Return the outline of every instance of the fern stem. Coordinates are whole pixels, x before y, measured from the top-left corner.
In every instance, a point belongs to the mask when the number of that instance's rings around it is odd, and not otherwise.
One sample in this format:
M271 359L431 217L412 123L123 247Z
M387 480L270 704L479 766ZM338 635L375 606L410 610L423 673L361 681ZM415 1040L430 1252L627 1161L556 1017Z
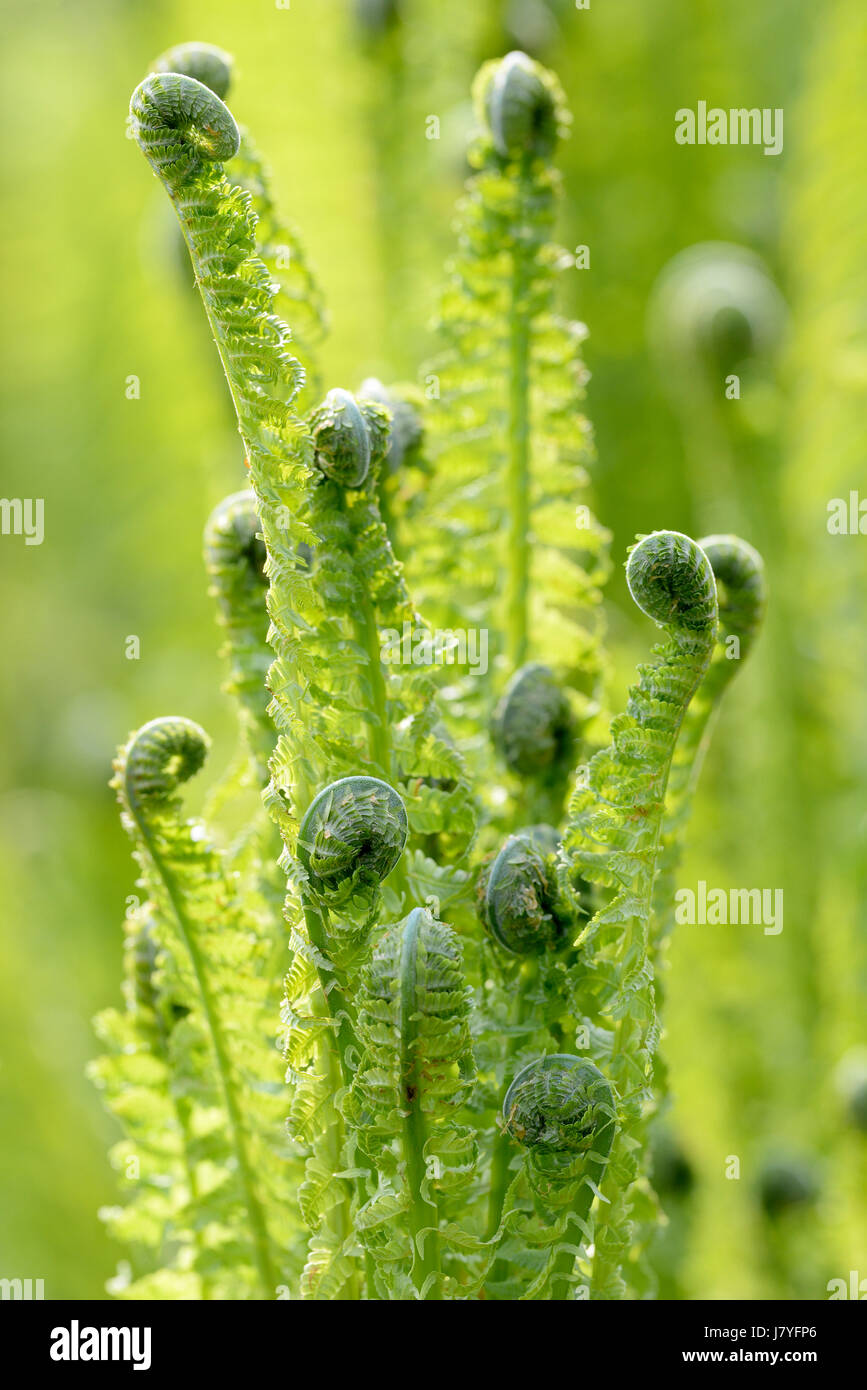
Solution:
M183 1171L193 1200L197 1201L201 1195L198 1189L195 1165L191 1157L193 1138L189 1122L188 1106L169 1088L172 1109L182 1137L182 1157ZM169 1043L170 1026L164 1010L153 1000L155 1027L158 1046L157 1050L167 1069L171 1069ZM208 1302L211 1297L211 1284L206 1275L199 1273L201 1299ZM199 1255L204 1253L202 1233L195 1224L192 1233L193 1244Z
M427 1125L422 1109L423 1083L418 1052L419 1045L417 972L419 935L424 916L423 909L415 909L410 915L403 935L400 965L400 1071L402 1091L403 1145L409 1201L409 1227L413 1245L413 1280L420 1291L431 1280L423 1296L427 1300L441 1300L439 1222L437 1203L425 1195ZM421 1243L418 1238L425 1229L427 1234Z
M391 766L391 745L389 730L386 687L382 669L379 634L374 607L368 591L362 579L362 594L359 614L355 621L357 637L367 656L367 669L371 698L371 712L373 716L370 733L370 750L372 761L376 764L381 777L389 781L393 774Z
M371 699L370 757L386 781L391 781L398 771L392 768L391 726L389 721L387 688L382 666L380 636L374 604L364 579L358 576L362 591L359 613L354 622L356 637L367 657L367 669ZM405 863L402 856L393 870L392 878L395 889L408 903L409 886Z
M504 1130L498 1132L495 1138L492 1155L488 1213L487 1239L493 1239L500 1225L505 1197L509 1183L509 1165L514 1150L510 1136ZM513 1001L513 1026L517 1030L524 1021L528 1010L528 998L538 974L538 966L536 960L523 961ZM522 1034L516 1030L509 1037L506 1050L506 1080L510 1081L511 1065L521 1046ZM499 1274L495 1265L491 1278L496 1279Z
M585 1182L581 1184L571 1207L570 1216L572 1223L580 1227L588 1221L595 1195L593 1184L598 1187L603 1179L613 1145L616 1141L613 1123L607 1132L607 1146L600 1144L598 1157L588 1157L585 1172ZM562 1297L569 1298L572 1286L576 1256L573 1248L568 1248L568 1242L557 1251L550 1272L551 1299L560 1297L556 1291L558 1282L565 1282L566 1290Z
M335 1024L333 1034L323 1037L329 1068L338 1063L340 1084L348 1090L352 1083L353 1071L349 1058L350 1049L358 1049L353 1013L342 983L335 970L329 979L327 973L317 965L317 974L325 1009ZM308 892L302 890L302 902L308 937L318 956L329 958L328 933L325 917L326 909L320 907ZM331 1171L338 1172L342 1166L342 1152L345 1142L345 1126L341 1113L335 1108L335 1120L331 1126L333 1147ZM348 1196L340 1211L340 1239L346 1239L353 1230L351 1202ZM368 1300L375 1297L374 1263L369 1253L365 1252L364 1265ZM359 1208L365 1203L366 1195L362 1178L357 1178L355 1184Z
M240 1110L232 1076L232 1071L218 1014L211 992L203 959L196 943L194 931L172 873L157 847L144 816L139 813L136 793L128 781L127 786L128 801L144 843L165 889L181 935L188 951L210 1035L238 1168L239 1177L250 1224L256 1265L265 1298L273 1297L278 1283L271 1258L268 1234L263 1212L256 1194Z
M343 1085L349 1087L352 1080L352 1071L349 1061L349 1050L357 1045L350 1007L342 982L335 971L327 972L317 964L317 975L328 1014L335 1024L334 1035ZM318 956L330 959L330 950L324 912L309 894L302 890L302 902L308 937ZM338 1003L333 999L336 994Z

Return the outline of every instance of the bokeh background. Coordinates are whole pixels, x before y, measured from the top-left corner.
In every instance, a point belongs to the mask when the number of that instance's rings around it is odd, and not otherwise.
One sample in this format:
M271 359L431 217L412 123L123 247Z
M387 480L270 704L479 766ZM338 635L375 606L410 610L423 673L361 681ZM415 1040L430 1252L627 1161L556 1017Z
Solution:
M232 106L271 157L281 206L301 228L328 297L333 328L323 353L328 385L355 386L365 374L412 380L432 344L427 330L464 168L469 83L480 61L520 45L559 71L576 119L562 157L565 191L560 241L591 248L590 268L563 277L568 309L590 325L588 412L596 425L595 509L612 530L617 562L638 530L741 531L767 558L772 599L764 639L730 693L705 774L681 883L784 889L784 932L766 937L758 927L684 927L673 946L665 1045L677 1100L668 1122L676 1160L659 1166L672 1220L659 1253L664 1293L687 1298L825 1298L830 1278L867 1277L867 1135L855 1125L840 1079L865 1043L866 536L829 536L827 501L867 487L867 19L862 0L618 0L578 10L571 0L290 0L33 0L2 4L4 320L3 496L45 498L45 543L0 536L3 737L0 776L0 1277L44 1278L47 1297L100 1298L117 1260L96 1215L114 1196L106 1149L114 1133L83 1073L95 1048L89 1018L118 997L122 918L134 876L107 782L113 749L132 727L160 713L185 713L214 736L213 773L230 759L234 737L200 557L201 526L213 504L242 483L241 457L218 367L164 199L124 127L129 95L155 55L179 40L206 39L235 53L239 70ZM680 374L648 350L647 309L656 277L679 250L706 240L738 243L759 253L787 303L787 330L772 350L744 364L741 402L691 429ZM753 147L678 147L673 138L675 109L708 105L784 108L785 149L776 159ZM608 602L617 699L651 636L634 618L618 572ZM425 118L440 116L441 140L425 141ZM140 659L125 657L131 635L140 638ZM129 376L139 377L140 399L126 398Z

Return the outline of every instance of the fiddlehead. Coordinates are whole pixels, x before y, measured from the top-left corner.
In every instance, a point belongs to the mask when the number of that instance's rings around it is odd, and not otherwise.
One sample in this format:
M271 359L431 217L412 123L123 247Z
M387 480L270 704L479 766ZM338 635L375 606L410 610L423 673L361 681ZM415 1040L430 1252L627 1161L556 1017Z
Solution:
M375 891L398 863L406 843L408 832L407 812L402 799L392 787L377 778L359 776L343 779L326 788L314 799L301 824L297 848L298 858L306 871L308 888L321 900L329 901L339 894L341 900Z
M122 806L145 832L145 827L169 816L177 815L180 809L180 787L203 767L210 745L204 730L192 721L179 717L155 719L141 728L121 752L117 766L118 788Z
M265 681L271 657L267 641L268 616L265 602L268 584L265 569L266 555L254 492L247 490L227 496L213 511L204 530L204 553L206 570L218 608L218 616L226 638L224 654L229 660L230 674L224 689L238 700L243 737L252 762L256 786L265 786L275 734L267 712L268 696Z
M269 1021L272 944L256 913L245 909L202 825L182 821L180 788L203 766L209 741L199 726L183 718L164 718L145 725L119 753L114 783L153 907L152 917L160 956L160 992L170 1002L176 1020L168 1037L169 1063L175 1084L181 1086L190 1111L189 1132L199 1137L188 1158L192 1165L208 1162L220 1169L219 1199L210 1193L211 1219L223 1222L242 1253L231 1270L212 1257L200 1272L214 1274L218 1290L235 1289L233 1296L273 1296L277 1283L291 1268L291 1220L285 1211L283 1185L288 1175L280 1134L279 1078ZM219 1141L213 1135L214 1115L219 1115Z
M195 177L214 163L231 159L237 154L240 143L238 127L227 107L207 86L193 78L170 73L151 76L140 85L133 95L131 107L135 136L149 162L170 187L179 189L184 181Z
M546 1267L524 1297L536 1297L544 1290L551 1298L568 1298L576 1278L574 1267L579 1245L593 1241L589 1219L591 1207L607 1168L617 1128L616 1104L612 1087L598 1068L586 1060L570 1054L551 1054L529 1064L513 1080L502 1103L504 1132L525 1150L524 1170L537 1208L552 1223L556 1238L549 1240Z
M329 392L322 403L309 417L314 449L314 462L325 477L345 488L358 489L364 484L372 468L378 465L385 455L389 433L389 417L387 412L375 403L359 400L347 391L337 388Z
M286 1054L293 1093L290 1126L297 1139L310 1145L306 1177L300 1196L303 1217L310 1230L310 1250L302 1287L306 1297L325 1298L351 1296L359 1275L354 1256L352 1191L356 1191L356 1210L367 1197L362 1185L351 1188L337 1175L352 1165L352 1140L345 1131L343 1101L351 1085L359 1054L355 992L360 966L367 953L368 937L380 904L380 886L399 862L408 835L407 812L397 792L377 778L348 777L324 789L312 802L302 821L297 843L304 928L292 932L293 965L287 978L284 1018L287 1028Z
M483 926L505 959L494 959L485 973L491 977L479 998L477 1026L480 1062L500 1096L503 1084L512 1079L524 1056L562 1039L561 1018L569 1013L572 1000L564 997L562 987L569 978L565 968L578 925L574 907L559 883L556 861L557 832L545 826L509 836L495 857L480 873L477 892L478 910ZM492 1238L500 1226L513 1152L507 1133L494 1128L491 1152L487 1223L488 1235ZM495 1282L504 1271L499 1263L491 1274Z
M568 696L548 666L530 663L514 673L494 713L492 732L495 747L510 771L528 786L531 802L524 812L527 818L555 824L560 820L569 777L575 763L577 747L577 721Z
M473 92L480 132L468 155L475 171L459 209L459 251L448 267L438 326L445 347L428 372L438 384L440 406L431 410L432 522L408 560L426 609L443 627L458 624L455 595L489 633L492 649L511 673L541 653L562 671L588 711L596 711L602 675L600 587L607 574L607 536L585 505L574 507L587 480L582 464L589 450L590 428L580 412L586 375L579 351L586 329L559 317L554 310L555 281L568 258L550 242L560 180L551 158L570 118L556 77L519 52L481 68Z
M631 550L627 564L627 584L637 605L666 630L667 643L655 649L655 663L639 666L639 683L631 690L625 713L611 720L612 745L596 754L579 777L571 799L561 853L562 870L574 889L577 879L598 886L604 902L578 937L581 950L575 978L588 1017L609 1032L607 1068L621 1099L622 1128L609 1173L611 1202L601 1219L594 1262L594 1288L598 1297L622 1297L624 1288L619 1269L632 1240L630 1213L644 1107L650 1096L653 1061L659 1034L654 995L650 926L653 885L658 862L667 787L675 748L686 711L711 662L718 626L716 587L711 566L703 551L689 537L671 531L648 535Z
M360 1211L357 1225L362 1241L377 1265L377 1283L383 1297L440 1299L444 1294L440 1227L442 1211L472 1180L475 1151L473 1133L458 1123L458 1115L471 1087L474 1069L470 1035L468 991L463 977L460 946L452 929L419 908L383 933L364 972L358 994L359 1039L363 1050L350 1101L360 1145L387 1180Z
M716 592L713 577L703 551L687 537L675 532L655 532L634 545L627 562L626 576L630 594L639 608L659 625L669 629L673 641L685 650L698 641L703 648L709 631L715 634L717 619Z
M525 161L550 156L564 132L568 121L562 92L554 77L520 51L513 51L501 61L486 64L479 74L474 93L478 109L482 112L496 152L505 160Z
M150 76L132 93L132 131L172 200L188 247L197 281L233 399L255 489L269 561L269 609L278 659L271 669L272 715L282 736L275 750L269 808L285 839L292 843L296 827L293 802L304 804L306 770L297 747L304 725L296 712L312 682L296 655L297 634L304 631L303 609L310 579L298 570L298 553L315 538L302 518L309 473L310 446L292 405L303 378L301 365L289 350L290 328L274 315L274 279L256 252L256 219L250 194L229 183L220 163L202 155L199 135L177 111L199 112L212 128L237 131L232 116L214 94L190 77L171 74ZM224 139L221 148L227 156L237 147L237 139Z
M281 217L271 191L271 175L248 130L239 124L239 147L231 170L233 179L251 194L252 208L257 218L257 250L279 287L278 308L291 316L295 348L302 362L310 389L316 390L316 349L327 331L327 316L322 293L304 250L299 232ZM204 84L222 100L227 101L232 82L234 63L232 55L210 44L193 42L177 45L162 55L153 65L154 71L188 76Z
M389 443L388 411L381 405L336 388L308 418L315 482L310 486L305 513L315 548L315 570L305 594L306 641L298 645L299 677L307 676L306 737L317 753L316 765L299 764L307 785L363 770L399 784L408 809L415 850L429 847L434 836L448 836L453 855L465 851L474 826L462 757L443 735L430 676L411 661L405 663L400 651L384 656L384 633L396 634L398 649L404 632L423 637L426 630L411 603L378 506L378 476Z
M762 260L748 249L725 243L701 243L679 253L664 269L653 291L649 313L649 342L680 420L688 464L688 479L696 490L696 501L703 513L717 508L724 497L728 515L738 506L737 463L744 450L737 433L749 419L749 411L737 406L745 367L754 377L756 365L770 358L780 341L785 321L785 305ZM735 513L736 524L746 529L750 518Z
M736 638L736 648L729 660L741 660L747 656L757 637L763 621L767 598L763 561L758 552L746 542L733 535L713 535L702 538L698 543L710 561L717 584L720 619L720 640L723 645ZM725 686L731 677L731 667L721 669L722 661L712 662L713 685Z
M530 834L520 833L509 837L484 875L480 906L480 913L484 925L495 941L505 950L515 955L536 955L561 948L575 923L574 910L563 894L557 875L554 854L548 854Z
M657 946L670 932L674 918L674 882L691 807L723 695L752 648L763 623L767 597L763 560L755 549L736 536L708 536L697 542L710 562L717 588L719 616L718 635L709 669L687 711L673 759L667 791L658 876L654 888L654 935Z
M783 320L783 303L759 258L743 248L725 243L705 243L686 248L666 267L654 291L650 325L652 343L661 358L694 376L696 368L724 376L746 359L769 352L778 342ZM674 385L682 391L682 380Z
M198 42L190 42L177 45L168 50L154 61L153 70L159 73L173 73L188 76L208 87L219 98L225 101L231 85L234 62L232 55L214 45Z

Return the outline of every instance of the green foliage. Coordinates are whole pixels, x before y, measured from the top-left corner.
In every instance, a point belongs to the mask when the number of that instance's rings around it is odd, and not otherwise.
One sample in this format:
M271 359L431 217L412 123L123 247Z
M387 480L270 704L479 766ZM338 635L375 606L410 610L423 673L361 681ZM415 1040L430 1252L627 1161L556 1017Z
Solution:
M293 1221L285 1199L292 1162L281 1136L282 1103L274 1011L276 1005L272 942L259 904L248 896L241 899L202 823L182 819L180 787L202 767L208 746L204 732L189 720L165 717L143 727L118 754L115 783L124 821L132 837L147 901L129 923L127 1009L102 1015L98 1030L113 1054L95 1066L94 1075L126 1129L127 1141L116 1157L132 1180L132 1203L112 1222L130 1242L149 1248L154 1266L124 1291L130 1297L271 1297L293 1269L286 1248Z
M252 765L256 785L261 786L267 776L267 765L274 743L273 727L267 713L268 701L265 680L270 658L267 636L265 549L260 537L255 495L249 489L227 497L212 513L205 528L204 545L205 566L218 607L218 620L225 634L224 654L229 663L229 677L223 689L238 700L242 743Z
M587 480L582 466L590 451L590 427L580 411L587 374L579 353L586 329L555 312L556 281L570 259L551 239L561 180L552 159L570 119L558 79L520 52L483 67L473 88L479 132L468 153L473 172L458 210L458 248L449 266L437 324L444 349L427 370L436 394L429 413L433 470L427 530L421 532L410 567L431 615L448 627L468 620L488 630L497 668L510 675L532 658L543 656L579 693L582 712L594 712L602 693L601 586L607 574L606 535L582 499Z
M659 1038L653 972L651 930L652 898L663 830L666 793L681 724L711 661L719 627L715 577L705 553L692 541L678 532L655 532L633 546L626 566L631 595L643 612L666 630L667 642L654 650L655 662L639 666L639 682L631 691L625 713L613 718L611 746L595 754L577 783L569 805L561 858L567 881L599 885L604 900L580 935L580 998L589 1019L607 1034L598 1047L620 1099L620 1129L606 1184L609 1201L601 1215L593 1267L594 1297L623 1297L626 1291L622 1269L633 1240L631 1221L640 1171L645 1122L652 1097L653 1062Z
M767 598L763 562L755 549L735 536L708 536L698 542L709 561L715 577L718 598L719 626L716 643L708 672L687 710L672 761L667 791L657 878L654 887L654 933L657 945L672 930L676 873L691 807L722 696L749 653L761 627Z
M239 147L232 165L232 181L250 193L252 208L256 216L257 251L278 286L277 309L291 318L294 349L303 364L307 381L315 392L318 381L315 352L327 330L327 317L322 294L298 233L281 215L271 192L271 174L249 131L239 125ZM231 54L212 45L196 43L175 46L155 61L154 71L188 76L205 85L221 100L227 100L232 84L234 62Z
M418 907L403 920L382 933L362 977L358 995L360 1062L353 1080L351 1098L360 1148L380 1176L377 1188L358 1215L359 1238L376 1266L375 1286L382 1297L443 1297L440 1221L444 1215L461 1211L458 1199L472 1181L475 1158L474 1130L457 1122L457 1113L470 1092L475 1069L470 1036L468 993L462 972L460 946L453 930Z
M576 1056L552 1053L524 1068L514 1079L503 1102L504 1128L526 1151L524 1170L536 1206L548 1227L547 1258L542 1273L523 1297L569 1297L572 1284L581 1276L573 1270L582 1240L593 1240L588 1217L607 1167L616 1133L616 1098L609 1083L596 1065Z
M677 531L654 531L629 551L626 580L637 606L666 631L604 743L601 584L607 573L607 532L574 500L590 429L576 409L587 376L577 351L584 331L554 313L554 285L563 258L550 241L559 182L551 160L569 121L558 79L519 52L482 68L474 90L480 129L442 316L441 403L425 417L419 392L367 378L359 395L334 387L311 409L303 357L321 306L311 281L281 282L273 264L281 228L253 146L225 104L232 61L218 49L184 44L133 92L130 128L176 211L235 409L252 488L226 498L207 522L205 556L240 723L240 754L209 803L222 838L182 818L178 788L203 765L207 739L190 721L164 718L144 727L120 754L116 785L149 898L127 923L126 1010L103 1015L100 1030L112 1053L93 1069L127 1135L114 1160L141 1158L139 1185L111 1224L136 1255L135 1292L159 1296L412 1300L614 1298L651 1290L646 1251L656 1212L647 1153L659 1028L655 982L659 870L676 857L712 717L732 672L724 639L752 642L764 603L759 556L735 537L710 537L703 547ZM493 680L461 678L439 693L431 668L437 635L414 608L394 540L426 597L428 621L489 626L499 642ZM420 634L422 661L395 659L385 635ZM259 790L272 826L241 809L244 787ZM493 750L510 777L512 797L494 785ZM281 1016L286 1082L273 1041ZM233 814L244 817L242 836L226 840ZM422 453L427 430L438 440L429 462Z

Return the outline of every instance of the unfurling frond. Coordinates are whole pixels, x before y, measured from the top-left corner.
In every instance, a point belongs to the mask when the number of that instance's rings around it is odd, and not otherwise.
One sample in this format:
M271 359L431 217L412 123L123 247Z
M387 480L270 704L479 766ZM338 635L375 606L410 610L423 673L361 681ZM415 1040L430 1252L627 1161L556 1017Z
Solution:
M719 612L719 630L710 666L685 716L672 764L667 791L658 873L654 889L654 937L657 948L673 927L675 900L675 877L694 795L724 693L741 668L761 629L766 603L766 586L763 561L753 547L736 536L703 537L698 543L710 562L716 582Z
M361 1147L387 1176L387 1186L374 1194L360 1214L360 1235L376 1264L378 1285L383 1297L402 1297L409 1286L419 1298L440 1299L444 1290L439 1210L472 1179L475 1149L472 1132L457 1122L460 1109L469 1094L474 1068L470 1039L468 993L462 972L460 947L454 932L424 909L414 909L407 918L384 931L363 974L357 1000L361 1062L353 1084L352 1113ZM386 1239L375 1215L387 1207L392 1224Z
M603 902L578 937L581 949L575 980L588 1020L607 1031L609 1040L599 1050L620 1097L621 1130L609 1173L613 1196L600 1219L593 1273L595 1297L621 1297L624 1289L620 1269L631 1241L630 1215L633 1184L638 1175L638 1138L650 1094L653 1060L660 1035L655 1006L650 926L653 886L658 864L668 782L678 736L688 708L708 669L717 637L718 611L713 569L701 548L680 532L651 533L632 548L627 563L627 581L633 598L642 611L665 629L667 642L654 650L655 662L639 666L639 682L630 692L626 711L611 721L612 746L597 753L579 776L570 802L560 857L566 882L597 885Z
M602 692L601 587L607 574L606 535L583 502L591 430L580 411L587 374L579 353L585 327L559 317L554 304L556 280L569 259L551 241L560 181L552 157L570 119L557 78L520 52L483 66L473 88L479 133L468 154L474 171L459 209L457 254L450 264L437 324L444 349L427 370L439 393L429 415L432 476L427 527L407 561L430 618L448 628L470 621L489 631L494 668L509 675L543 655L576 692L581 713L595 713Z
M166 1200L172 1228L184 1235L179 1265L208 1297L271 1297L295 1267L293 1220L286 1200L294 1164L281 1133L282 1104L274 1012L273 943L267 925L239 898L236 881L227 874L203 824L182 819L181 787L202 767L209 743L203 731L188 719L164 717L142 727L119 753L114 782L150 903L136 927L148 935L135 943L137 957L144 953L149 971L144 992L139 986L134 1007L106 1029L126 1049L132 1040L133 1060L121 1064L126 1085L150 1072L153 1082L146 1093L128 1088L120 1105L116 1084L112 1103L135 1142L137 1109L153 1105L154 1085L169 1070L157 1090L164 1113L169 1099L175 1112L169 1131L173 1157ZM220 1256L220 1246L230 1241L236 1254L229 1265Z
M322 294L303 247L299 233L281 217L271 190L271 175L248 129L239 125L239 145L231 171L232 180L249 192L257 222L256 232L258 253L274 278L279 290L277 308L291 320L295 349L304 368L309 388L315 389L317 375L315 357L316 349L327 331L327 317ZM225 103L232 84L234 61L232 55L210 44L193 42L177 45L159 57L153 65L154 72L184 75L199 81Z

